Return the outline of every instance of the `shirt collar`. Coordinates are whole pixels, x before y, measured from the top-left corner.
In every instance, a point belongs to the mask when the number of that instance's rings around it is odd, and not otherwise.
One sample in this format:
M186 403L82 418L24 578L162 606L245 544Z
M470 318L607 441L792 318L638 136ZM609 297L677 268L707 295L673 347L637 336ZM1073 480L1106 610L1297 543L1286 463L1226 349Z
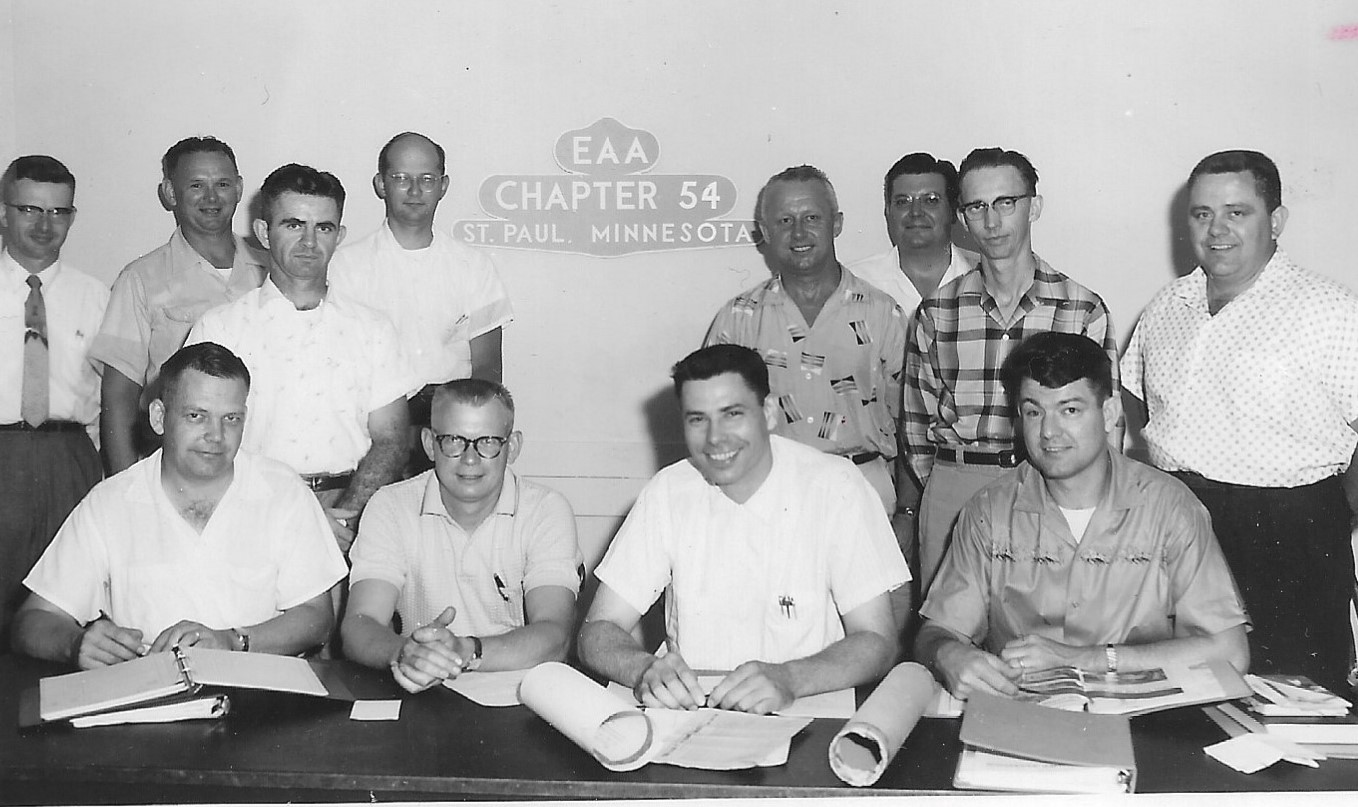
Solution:
M1132 509L1144 503L1145 492L1129 478L1126 463L1133 462L1105 446L1105 454L1110 460L1110 472L1102 495L1096 507L1119 511ZM1014 502L1014 509L1018 511L1041 513L1058 506L1047 490L1042 475L1026 460L1019 468L1020 480L1019 489Z
M26 285L30 272L13 258L6 247L0 246L0 265L8 277L18 284ZM41 281L42 288L46 288L60 273L62 260L58 259L37 274Z
M258 306L262 308L280 305L292 311L300 311L281 291L274 282L271 277L266 275L264 281L259 287ZM315 312L328 305L338 305L342 295L332 295L327 287L327 291L316 308L308 309L304 313Z
M439 483L435 473L432 469L426 472L427 478L421 503L420 514L440 517L455 523L448 513L441 496ZM510 467L506 467L504 480L493 515L515 516L518 496L519 479Z
M384 218L382 226L379 228L377 236L380 246L386 249L391 249L401 252L411 252L424 253L437 247L441 240L437 226L431 229L431 242L429 246L415 250L408 250L399 243L391 229L389 219Z
M192 247L183 234L182 229L177 227L171 237L169 243L171 266L201 265L204 269L219 273L223 271L216 267ZM233 234L235 245L235 257L229 274L233 275L242 268L249 268L255 270L267 269L266 264L260 255L239 235Z
M1249 288L1237 296L1235 300L1247 297L1259 289L1266 291L1281 280L1286 270L1296 267L1282 247L1277 247L1269 260ZM1172 287L1174 295L1181 299L1185 304L1205 312L1208 310L1207 291L1207 278L1204 269L1199 265L1179 283Z

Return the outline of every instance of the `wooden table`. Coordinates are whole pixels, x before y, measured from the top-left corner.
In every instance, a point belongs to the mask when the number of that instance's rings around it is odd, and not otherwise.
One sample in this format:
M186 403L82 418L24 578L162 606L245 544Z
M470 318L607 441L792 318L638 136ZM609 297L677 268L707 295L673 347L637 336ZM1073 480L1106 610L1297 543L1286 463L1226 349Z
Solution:
M482 708L441 687L404 699L399 722L351 722L348 702L269 693L234 693L232 714L219 721L83 729L47 727L19 732L16 721L19 692L42 676L67 671L54 665L4 655L0 660L0 804L246 801L363 801L378 800L553 799L893 795L953 792L950 784L959 749L957 720L922 720L878 785L868 789L850 788L832 775L826 749L841 722L819 719L793 740L787 765L732 772L699 771L654 764L630 773L611 773L524 707ZM1286 764L1246 777L1205 756L1200 748L1225 737L1198 709L1192 708L1133 719L1140 792L1358 789L1358 760L1330 760L1314 771ZM364 698L395 698L403 695L386 673L335 662L354 695Z

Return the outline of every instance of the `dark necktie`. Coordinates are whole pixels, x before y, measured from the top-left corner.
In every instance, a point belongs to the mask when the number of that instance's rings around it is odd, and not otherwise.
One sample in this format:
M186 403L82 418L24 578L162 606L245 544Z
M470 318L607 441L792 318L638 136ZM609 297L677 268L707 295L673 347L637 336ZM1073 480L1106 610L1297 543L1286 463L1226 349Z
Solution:
M49 413L49 365L47 327L45 303L41 290L42 281L37 274L30 274L26 281L31 289L25 304L25 326L24 357L21 403L21 418L31 426L37 427L47 420Z

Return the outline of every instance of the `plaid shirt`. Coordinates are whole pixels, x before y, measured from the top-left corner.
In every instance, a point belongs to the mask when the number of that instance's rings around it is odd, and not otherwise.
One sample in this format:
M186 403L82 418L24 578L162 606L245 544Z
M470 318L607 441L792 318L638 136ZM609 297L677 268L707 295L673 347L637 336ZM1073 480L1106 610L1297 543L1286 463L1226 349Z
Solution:
M926 481L932 469L936 445L944 444L993 451L1013 450L1015 442L1010 405L1001 383L1000 368L1011 350L1031 334L1048 331L1083 334L1100 343L1110 357L1116 387L1118 369L1117 345L1108 309L1099 296L1049 266L1038 257L1033 281L1008 320L1002 320L995 300L987 290L979 267L937 290L918 307L906 356L902 432L911 467L921 481Z

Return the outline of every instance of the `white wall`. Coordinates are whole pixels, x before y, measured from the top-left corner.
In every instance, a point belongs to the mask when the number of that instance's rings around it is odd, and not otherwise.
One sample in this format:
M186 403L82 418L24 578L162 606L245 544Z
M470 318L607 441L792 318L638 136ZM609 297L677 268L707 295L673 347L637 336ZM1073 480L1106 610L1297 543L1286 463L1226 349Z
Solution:
M925 149L957 161L973 146L1001 145L1027 152L1041 173L1046 206L1034 238L1040 255L1105 296L1123 336L1154 291L1174 276L1170 205L1194 161L1218 148L1257 147L1279 162L1292 215L1283 243L1303 264L1358 286L1348 233L1358 166L1349 149L1358 126L1358 39L1331 36L1358 21L1353 3L1219 0L1189 4L971 0L963 5L886 2L400 2L75 2L0 0L0 155L44 151L65 159L80 180L79 215L65 254L108 281L125 262L163 242L173 224L154 197L158 158L167 146L190 133L215 133L235 146L248 185L284 161L302 161L338 173L353 196L345 218L355 236L375 228L381 208L367 188L377 149L393 132L424 130L448 147L454 184L440 214L444 222L483 217L475 198L481 178L497 173L558 173L552 149L559 134L609 116L657 135L663 151L657 173L717 173L734 179L742 198L735 215L748 216L761 181L787 165L812 161L834 179L847 220L838 251L846 261L887 247L880 216L880 174L902 153ZM623 510L636 485L608 477L643 477L674 452L677 431L666 390L668 366L695 346L720 302L767 275L753 248L654 254L612 259L503 250L494 253L515 300L518 320L506 334L507 380L521 404L520 424L529 438L521 466L534 474L584 478L561 483L583 512L611 516ZM602 517L590 528L601 535L614 520Z

